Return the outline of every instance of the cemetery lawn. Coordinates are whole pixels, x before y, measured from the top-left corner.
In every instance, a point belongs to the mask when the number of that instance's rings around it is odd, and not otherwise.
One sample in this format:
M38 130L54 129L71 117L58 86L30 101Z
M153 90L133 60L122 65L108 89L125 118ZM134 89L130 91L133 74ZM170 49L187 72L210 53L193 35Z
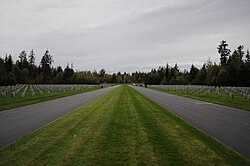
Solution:
M91 91L95 90L100 89L100 86L96 86L98 87L93 87L79 90L75 90L62 92L52 92L48 93L46 92L42 95L40 95L38 91L35 88L34 91L39 95L32 96L29 87L25 95L25 97L21 97L21 95L19 94L14 97L10 97L12 96L9 94L5 96L0 97L0 111L6 110L23 106L37 103L50 100L68 96L77 94Z
M245 98L241 96L239 92L236 94L235 95L233 99L232 99L223 91L221 91L221 96L216 96L216 93L214 88L209 95L206 95L205 92L204 92L200 94L196 93L192 93L189 91L179 90L167 89L152 87L148 87L148 88L159 91L167 93L176 95L190 98L199 100L213 103L223 105L241 109L248 111L250 111L250 101L246 100Z
M36 131L26 136L20 140L0 150L0 165L209 165L250 165L250 162L236 153L215 140L194 128L131 88L125 85L115 89L94 101L90 103Z

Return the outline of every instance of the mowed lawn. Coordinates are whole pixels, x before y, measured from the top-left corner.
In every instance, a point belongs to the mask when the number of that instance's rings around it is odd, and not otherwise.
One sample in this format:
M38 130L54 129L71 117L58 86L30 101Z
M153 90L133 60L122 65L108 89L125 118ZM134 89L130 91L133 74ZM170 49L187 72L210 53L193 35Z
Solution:
M40 129L9 146L0 150L0 165L235 165L250 165L250 163L242 157L218 142L194 128L143 96L128 86L121 86L100 98L84 106L64 117Z

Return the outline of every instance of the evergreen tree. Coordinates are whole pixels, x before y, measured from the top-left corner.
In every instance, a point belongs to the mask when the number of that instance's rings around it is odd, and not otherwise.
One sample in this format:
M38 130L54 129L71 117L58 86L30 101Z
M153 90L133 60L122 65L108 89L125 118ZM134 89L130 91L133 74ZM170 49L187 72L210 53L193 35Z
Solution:
M20 84L20 83L24 83L25 82L24 77L22 72L17 64L14 64L12 67L12 71L13 73L16 77L16 82Z
M7 85L7 80L6 82L7 76L7 69L6 69L4 60L0 57L0 84L1 86L6 85Z
M25 68L29 69L27 68L29 68L29 64L27 58L27 54L25 50L21 51L21 53L19 55L19 59L18 64L21 70L23 70Z
M43 78L41 79L45 82L43 83L48 83L52 78L52 71L51 66L54 61L53 60L53 59L48 50L47 49L44 55L41 60L40 64L41 66L42 74Z
M206 76L207 78L207 73L206 64L203 65L203 66L198 72L195 79L194 83L200 85L206 85L207 83Z
M5 61L5 67L8 73L9 72L10 72L12 68L13 62L12 56L10 53L8 57L6 54Z
M226 70L228 73L229 74L228 81L227 85L236 86L240 86L244 81L245 74L243 70L244 70L244 63L242 57L243 59L244 54L243 50L243 46L241 45L240 45L237 50L235 50L229 58L228 63L226 69Z
M105 71L106 73L105 69L101 69L99 73L99 76L103 78L105 75Z
M228 43L227 45L226 41L222 40L220 44L219 44L217 48L218 50L219 55L220 53L221 59L220 57L221 63L222 66L226 64L227 60L227 58L230 54L230 49L228 49Z
M116 75L114 72L112 75L111 83L116 83L117 82Z
M246 58L244 66L244 74L245 72L244 76L245 80L244 82L244 86L250 86L250 59L249 50L247 50L246 54Z
M74 73L74 70L72 68L71 69L67 63L66 69L65 67L64 71L63 76L64 83L72 83L72 77Z
M244 53L243 48L245 47L243 45L239 45L241 46L238 46L237 51L237 59L239 62L243 62L242 57L243 59Z
M30 65L34 65L35 63L35 55L33 49L32 49L29 56L29 63Z
M41 66L43 70L47 68L50 68L52 63L54 62L52 57L49 52L49 50L46 50L45 54L44 55L41 60Z
M165 71L165 75L164 79L163 84L169 84L170 76L169 77L170 69L168 63L167 63Z
M32 49L28 58L29 66L30 79L34 79L36 75L35 73L36 69L35 62L35 55L33 49Z
M247 50L246 59L246 63L249 63L250 61L250 57L249 50Z
M99 77L100 83L104 83L104 79L105 73L106 72L105 69L101 69L99 72Z
M197 69L192 63L189 74L189 81L191 84L195 81L194 80L196 77L199 71L198 67Z
M164 77L166 72L164 68L164 67L161 66L159 67L157 73L158 71L158 76L160 80L163 80Z

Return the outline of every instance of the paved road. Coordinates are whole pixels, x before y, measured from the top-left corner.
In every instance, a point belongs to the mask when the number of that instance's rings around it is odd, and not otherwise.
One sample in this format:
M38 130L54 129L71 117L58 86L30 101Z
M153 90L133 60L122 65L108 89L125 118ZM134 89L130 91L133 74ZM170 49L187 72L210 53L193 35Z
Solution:
M97 90L76 95L66 97L48 101L35 104L4 111L0 111L0 147L3 147L19 139L29 133L51 122L68 113L73 111L79 107L101 96L117 87L110 87L106 88Z
M130 86L139 92L173 113L210 135L236 151L240 153L247 158L250 159L250 112L245 111L238 109L223 106L200 101L192 99L169 94L149 89L138 87Z

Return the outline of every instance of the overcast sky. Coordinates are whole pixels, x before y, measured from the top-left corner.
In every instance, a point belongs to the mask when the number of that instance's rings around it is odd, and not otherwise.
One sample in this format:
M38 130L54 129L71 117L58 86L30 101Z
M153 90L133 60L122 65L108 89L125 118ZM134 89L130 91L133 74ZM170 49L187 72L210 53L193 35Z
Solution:
M200 66L207 61L209 57L215 62L219 63L219 56L216 48L222 39L227 41L231 50L236 49L238 45L243 44L245 49L250 48L250 0L136 0L29 0L0 0L0 56L4 57L6 53L11 54L16 61L19 53L24 49L28 53L34 48L37 63L38 65L46 49L49 49L54 59L54 66L60 65L65 67L67 63L74 63L74 69L81 70L99 70L103 67L109 73L121 71L121 72L148 71L161 65L165 65L167 62L171 65L177 64L181 69L188 68L193 64Z

